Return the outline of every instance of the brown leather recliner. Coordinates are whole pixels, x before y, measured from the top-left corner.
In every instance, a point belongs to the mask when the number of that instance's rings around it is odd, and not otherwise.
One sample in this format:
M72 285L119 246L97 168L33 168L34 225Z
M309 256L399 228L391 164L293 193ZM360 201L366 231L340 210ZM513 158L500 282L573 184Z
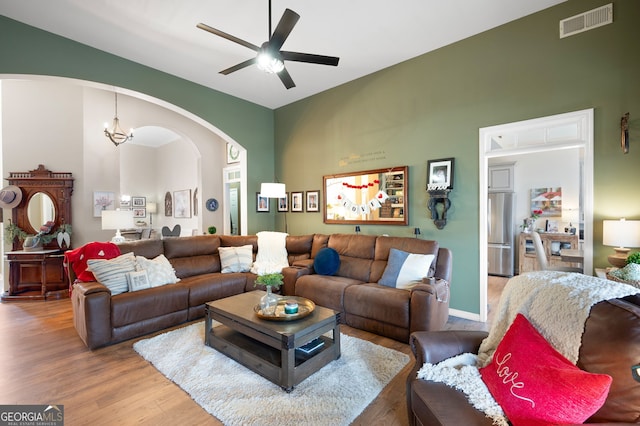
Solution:
M632 425L640 423L640 383L634 380L631 367L640 363L640 294L624 298L600 302L593 307L585 325L577 366L585 371L608 374L614 378L605 404L585 423L596 424L625 424ZM433 364L462 353L477 353L481 342L489 333L479 331L450 330L444 331L413 333L410 338L410 346L415 356L416 362L407 379L407 403L410 425L446 425L459 426L492 425L492 421L469 404L464 394L444 384L416 378L417 372L426 361Z

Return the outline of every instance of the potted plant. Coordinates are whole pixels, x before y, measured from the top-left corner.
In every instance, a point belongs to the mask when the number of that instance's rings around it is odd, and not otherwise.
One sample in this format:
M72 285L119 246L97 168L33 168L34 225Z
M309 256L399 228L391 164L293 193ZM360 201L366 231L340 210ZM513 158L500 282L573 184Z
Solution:
M640 264L640 252L634 252L627 257L626 262L628 264L632 263L639 264Z
M267 293L261 298L260 305L263 315L274 315L275 313L278 302L278 297L272 293L272 287L278 289L283 283L283 279L284 277L282 273L270 273L268 274L259 275L256 280L254 286L259 284L265 286Z
M12 244L15 238L17 237L19 241L23 241L28 235L26 232L16 225L9 220L9 224L5 228L5 239L8 244Z
M209 226L207 229L208 233L213 235L214 234L216 233L217 229L215 226Z

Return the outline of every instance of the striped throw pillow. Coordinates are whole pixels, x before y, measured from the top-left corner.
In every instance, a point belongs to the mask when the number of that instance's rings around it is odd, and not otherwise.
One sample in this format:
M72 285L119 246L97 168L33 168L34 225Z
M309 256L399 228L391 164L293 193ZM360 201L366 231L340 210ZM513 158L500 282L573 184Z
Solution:
M87 270L91 271L96 278L96 280L107 287L111 292L112 296L128 291L127 273L135 271L135 258L134 253L130 252L109 260L99 259L90 259L86 262L88 266Z
M221 262L221 273L244 272L249 272L253 263L253 245L245 245L244 246L234 247L220 247L218 249Z

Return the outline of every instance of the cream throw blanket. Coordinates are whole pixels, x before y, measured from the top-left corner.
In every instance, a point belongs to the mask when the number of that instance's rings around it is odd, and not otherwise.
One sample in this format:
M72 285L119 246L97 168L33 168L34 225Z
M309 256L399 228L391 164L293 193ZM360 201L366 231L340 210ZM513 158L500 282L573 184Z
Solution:
M251 268L251 272L255 274L260 275L275 273L280 273L282 269L289 266L288 259L288 254L286 248L286 241L287 233L267 231L261 231L256 234L258 238L258 251L254 262Z
M482 411L498 425L508 425L507 421L501 409L492 397L479 375L478 368L488 364L499 343L518 313L522 313L549 343L573 363L577 362L585 322L589 315L591 307L601 301L628 296L639 292L637 288L624 284L581 274L550 271L540 271L519 275L509 280L500 299L493 325L487 338L482 342L477 356L472 354L463 354L435 364L425 363L418 373L418 378L445 383L465 393L470 401L477 409Z

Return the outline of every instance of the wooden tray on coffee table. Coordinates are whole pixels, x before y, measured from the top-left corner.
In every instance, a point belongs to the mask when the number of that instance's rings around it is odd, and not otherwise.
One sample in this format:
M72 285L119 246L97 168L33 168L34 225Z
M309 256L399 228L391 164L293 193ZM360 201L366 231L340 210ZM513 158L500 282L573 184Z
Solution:
M274 315L268 315L263 313L259 305L254 305L254 311L259 318L274 321L291 321L306 317L314 311L315 307L314 302L305 298L294 296L287 296L279 298ZM298 303L298 312L294 314L288 314L284 312L284 308L287 301L294 301Z

